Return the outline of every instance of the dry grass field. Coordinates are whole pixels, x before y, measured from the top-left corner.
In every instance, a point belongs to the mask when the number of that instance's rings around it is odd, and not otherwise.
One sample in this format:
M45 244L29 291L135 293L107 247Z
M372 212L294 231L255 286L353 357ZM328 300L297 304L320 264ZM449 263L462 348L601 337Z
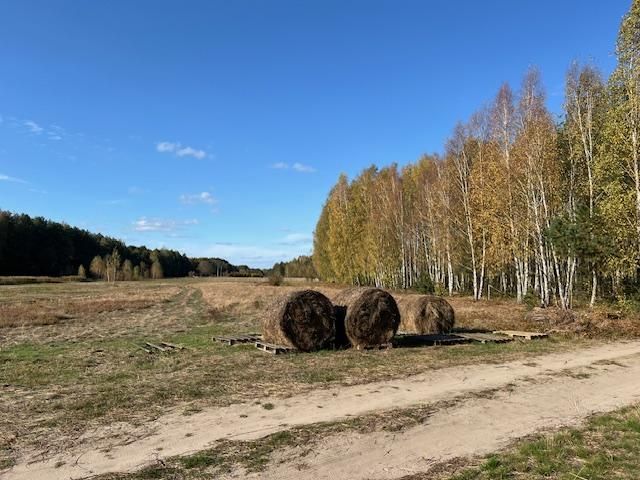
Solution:
M389 380L458 365L495 364L598 344L604 340L571 333L553 335L549 340L495 345L468 345L422 348L399 348L382 351L325 351L309 354L270 356L248 345L228 347L212 341L214 335L258 332L261 315L275 297L300 288L300 283L276 287L254 279L179 279L149 282L91 283L49 283L0 287L0 466L2 470L18 462L41 460L79 445L95 443L125 444L146 435L146 424L170 411L189 416L207 408L250 402L257 397L285 398L320 389ZM462 297L450 301L456 310L458 327L498 329L541 328L527 321L525 308L507 300L477 303ZM168 342L185 347L175 352L150 354L142 348L146 342ZM314 283L310 285L332 298L340 289Z

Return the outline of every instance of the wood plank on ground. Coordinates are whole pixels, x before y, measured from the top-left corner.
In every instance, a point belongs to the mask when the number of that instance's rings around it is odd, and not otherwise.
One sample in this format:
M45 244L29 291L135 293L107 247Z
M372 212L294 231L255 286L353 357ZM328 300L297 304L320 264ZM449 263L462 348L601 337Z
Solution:
M513 341L514 339L513 337L488 333L472 332L474 333L456 333L455 335L472 340L472 341L482 343L505 343Z
M239 344L254 343L262 340L262 336L259 334L244 334L246 335L226 336L214 336L213 340L230 346Z
M297 350L293 348L281 345L273 344L261 341L255 341L255 347L260 350L274 355L292 353L296 352Z
M532 332L509 330L501 330L499 331L494 331L493 334L506 335L515 338L521 338L529 340L547 338L549 334L537 332Z
M167 342L160 342L160 345L164 347L176 350L183 350L187 347L182 346L184 345L179 345Z
M160 352L164 352L168 350L167 349L158 345L149 342L145 342L145 345L150 348L153 349L154 349Z

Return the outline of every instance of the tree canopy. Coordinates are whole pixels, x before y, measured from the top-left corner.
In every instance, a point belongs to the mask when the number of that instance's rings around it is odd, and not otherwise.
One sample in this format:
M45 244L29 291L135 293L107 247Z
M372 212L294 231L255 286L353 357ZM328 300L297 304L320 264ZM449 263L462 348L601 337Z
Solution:
M401 169L396 165L367 168L351 181L342 174L329 193L315 230L313 262L319 275L328 281L402 288L433 282L441 292L470 292L476 299L496 293L514 295L520 301L533 293L542 307L554 303L569 309L577 292L583 292L593 304L598 296L622 296L637 293L640 281L640 0L636 0L622 22L617 45L618 64L607 84L595 66L573 63L566 74L564 114L558 123L548 110L540 73L532 68L525 75L517 92L508 83L501 86L488 106L480 109L465 122L456 125L441 155L427 155Z

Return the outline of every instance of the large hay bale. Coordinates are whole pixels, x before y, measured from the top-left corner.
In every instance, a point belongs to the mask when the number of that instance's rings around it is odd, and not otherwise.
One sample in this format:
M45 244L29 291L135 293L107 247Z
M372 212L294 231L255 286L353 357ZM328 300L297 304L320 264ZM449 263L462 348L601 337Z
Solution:
M335 297L334 302L336 309L336 344L350 344L357 349L389 343L397 331L400 323L400 314L395 300L389 293L377 288L354 288L343 291Z
M455 314L453 309L449 303L444 299L440 297L427 295L403 295L396 298L401 315L401 330L412 333L423 334L436 334L449 333L453 329L455 321Z
M335 335L335 320L333 306L330 300L320 292L312 290L296 291L285 297L276 300L267 311L262 323L263 331L263 338L266 342L295 348L306 352L320 349L332 343Z

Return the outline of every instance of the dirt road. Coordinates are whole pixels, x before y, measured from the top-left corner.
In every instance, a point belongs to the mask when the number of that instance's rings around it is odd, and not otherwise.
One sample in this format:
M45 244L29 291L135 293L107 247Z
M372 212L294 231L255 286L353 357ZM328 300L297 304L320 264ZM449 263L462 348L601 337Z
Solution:
M421 405L459 398L455 405L435 412L427 423L398 434L380 433L365 435L347 433L332 437L304 459L304 466L288 463L271 466L260 478L300 478L303 467L305 477L322 479L395 478L414 472L427 470L435 463L452 458L485 453L501 448L516 438L543 429L576 424L591 413L610 410L640 400L640 341L602 345L598 347L503 364L488 364L442 369L402 379L335 389L320 390L288 399L259 399L263 404L270 402L276 407L268 411L258 404L241 404L203 411L187 417L176 411L159 419L151 425L153 434L129 444L116 446L89 442L84 449L36 462L23 461L3 476L6 480L77 479L101 473L134 470L163 457L191 453L205 448L217 439L255 439L292 426L336 420L377 411ZM467 394L502 387L505 392L485 398ZM93 438L105 437L99 432L94 432Z

